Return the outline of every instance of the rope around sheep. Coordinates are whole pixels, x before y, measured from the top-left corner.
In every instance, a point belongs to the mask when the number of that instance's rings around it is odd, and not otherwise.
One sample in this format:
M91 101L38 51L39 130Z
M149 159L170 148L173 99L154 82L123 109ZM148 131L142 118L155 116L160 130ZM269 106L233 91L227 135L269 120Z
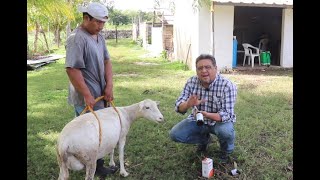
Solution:
M94 111L91 107L87 105L83 111L82 111L80 115L84 114L86 111L90 110L90 112L92 112L96 118L98 122L99 126L99 148L101 144L101 123L98 117ZM114 103L112 102L114 101L110 101L110 103L113 108L117 113L120 121L120 126L122 126L121 124L121 120L119 112L116 108ZM95 99L95 103L99 101L105 97L103 96L101 96Z

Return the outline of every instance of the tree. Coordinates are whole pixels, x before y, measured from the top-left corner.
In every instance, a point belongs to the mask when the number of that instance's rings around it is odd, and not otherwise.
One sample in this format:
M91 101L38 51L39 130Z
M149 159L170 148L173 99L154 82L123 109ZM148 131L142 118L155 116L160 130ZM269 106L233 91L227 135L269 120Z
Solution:
M40 24L47 20L46 15L44 12L46 8L46 7L45 3L48 1L42 0L29 0L27 4L27 29L28 31L32 31L35 30L34 50L34 52L37 52L37 48L38 38L40 30ZM29 47L28 45L28 49L29 51ZM28 36L27 37L28 39Z
M35 30L34 52L37 52L37 48L38 36L39 32L43 34L45 39L48 51L50 52L45 33L45 30L48 24L53 25L55 32L55 38L59 34L58 40L60 40L60 35L61 27L69 20L74 20L74 13L71 11L73 7L64 0L28 0L27 5L27 27L29 32Z
M193 0L193 2L192 6L195 12L196 11L197 11L199 7L205 7L210 8L212 3L212 1L210 0Z
M111 8L109 11L109 17L111 24L115 25L116 35L116 42L117 44L117 39L118 33L117 29L119 25L125 25L130 23L130 18L126 14L122 13L122 11L115 9Z

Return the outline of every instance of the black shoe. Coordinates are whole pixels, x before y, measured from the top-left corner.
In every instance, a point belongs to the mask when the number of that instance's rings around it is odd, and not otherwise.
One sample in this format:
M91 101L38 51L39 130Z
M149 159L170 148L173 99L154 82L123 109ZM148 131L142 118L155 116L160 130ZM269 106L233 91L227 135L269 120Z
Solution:
M237 158L232 155L232 153L230 153L222 152L220 156L220 159L221 163L225 163L223 164L235 161L237 161Z
M105 176L109 175L110 174L114 174L118 169L119 168L115 166L109 167L107 168L103 166L104 162L104 160L102 159L98 159L97 161L97 165L95 175L104 177Z
M228 153L221 153L220 157L218 158L220 158L220 162L223 163L228 163L229 157Z

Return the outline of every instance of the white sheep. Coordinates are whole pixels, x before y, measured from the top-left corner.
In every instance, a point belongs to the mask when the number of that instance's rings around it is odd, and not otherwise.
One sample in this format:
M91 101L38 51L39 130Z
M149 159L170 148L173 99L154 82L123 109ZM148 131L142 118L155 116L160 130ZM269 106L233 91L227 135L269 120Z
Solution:
M86 180L93 180L96 168L96 160L105 157L105 155L110 154L110 159L109 166L115 166L113 155L114 155L114 149L118 142L120 167L120 174L125 177L129 175L124 166L124 148L126 140L126 136L133 121L141 117L156 122L162 122L164 119L157 106L158 102L148 99L140 102L126 107L116 107L119 113L121 120L121 124L117 112L111 107L98 110L95 112L99 119L101 124L101 144L99 148L99 124L95 116L91 112L82 115L75 118L66 125L61 132L58 138L57 145L57 157L60 169L59 180L66 180L69 176L69 169L74 170L80 170L86 167Z

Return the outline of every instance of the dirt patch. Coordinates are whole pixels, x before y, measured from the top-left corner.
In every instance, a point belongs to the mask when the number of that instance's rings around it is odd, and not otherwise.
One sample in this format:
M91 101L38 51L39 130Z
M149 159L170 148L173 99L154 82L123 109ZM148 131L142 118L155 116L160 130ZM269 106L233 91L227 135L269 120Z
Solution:
M238 67L240 68L230 70L226 72L223 72L223 74L238 74L255 75L290 75L288 76L292 75L293 71L293 68L289 68L273 67L269 66L271 67L267 67L251 68L244 68Z
M52 56L43 56L39 55L37 56L32 56L28 57L28 60L38 60L50 57Z
M256 84L251 83L247 84L241 84L238 86L242 88L240 89L244 89L251 90L256 88L259 86Z
M155 65L160 65L156 63L140 62L135 62L135 64L144 66Z
M127 74L116 74L112 76L121 77L136 77L140 75L133 73L129 73Z

